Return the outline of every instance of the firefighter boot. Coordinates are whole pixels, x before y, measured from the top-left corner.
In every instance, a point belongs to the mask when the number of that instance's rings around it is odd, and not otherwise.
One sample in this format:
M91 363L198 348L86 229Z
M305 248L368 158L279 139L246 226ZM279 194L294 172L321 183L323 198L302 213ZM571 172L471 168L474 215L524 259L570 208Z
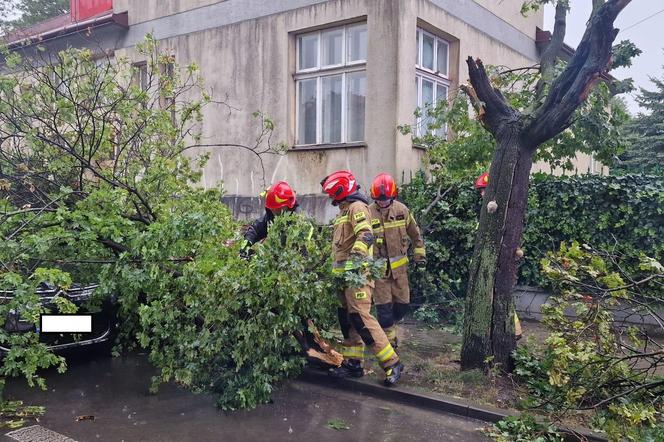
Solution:
M386 378L384 382L386 386L394 385L400 380L402 373L404 369L404 365L400 362L396 362L398 363L390 367L385 370Z
M361 361L357 359L349 359L343 361L340 367L332 368L328 371L329 376L333 378L339 379L352 377L353 378L357 378L361 377L365 374L361 365Z

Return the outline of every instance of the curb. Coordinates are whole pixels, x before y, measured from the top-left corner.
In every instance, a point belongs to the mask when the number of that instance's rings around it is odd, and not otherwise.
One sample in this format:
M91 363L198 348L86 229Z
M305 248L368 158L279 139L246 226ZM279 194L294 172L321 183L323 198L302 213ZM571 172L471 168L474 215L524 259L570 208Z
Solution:
M495 423L509 416L517 416L521 413L485 406L480 406L456 399L446 395L421 393L404 387L386 387L368 380L348 379L332 379L325 372L306 367L297 380L313 384L369 395L376 398L408 405L433 411L447 413L491 423ZM566 440L572 441L585 440L596 442L606 442L607 440L599 434L584 428L575 428L563 427L558 429L566 435Z

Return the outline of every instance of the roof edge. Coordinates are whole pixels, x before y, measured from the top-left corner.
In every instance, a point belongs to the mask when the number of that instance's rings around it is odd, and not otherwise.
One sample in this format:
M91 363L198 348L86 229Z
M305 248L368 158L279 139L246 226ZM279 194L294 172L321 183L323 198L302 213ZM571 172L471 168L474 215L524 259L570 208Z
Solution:
M6 41L7 48L11 50L21 46L28 46L79 32L83 30L92 29L108 25L115 25L127 29L129 28L128 19L128 12L124 12L117 14L111 12L78 22L69 23L49 30L19 38L12 41Z

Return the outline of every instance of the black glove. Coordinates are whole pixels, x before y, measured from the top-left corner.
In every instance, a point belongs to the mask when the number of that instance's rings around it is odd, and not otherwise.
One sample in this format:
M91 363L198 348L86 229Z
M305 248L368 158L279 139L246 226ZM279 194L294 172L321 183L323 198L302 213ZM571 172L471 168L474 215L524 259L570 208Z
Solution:
M254 252L253 251L250 247L246 247L241 249L240 250L239 254L240 258L241 258L248 261L249 260L250 260Z

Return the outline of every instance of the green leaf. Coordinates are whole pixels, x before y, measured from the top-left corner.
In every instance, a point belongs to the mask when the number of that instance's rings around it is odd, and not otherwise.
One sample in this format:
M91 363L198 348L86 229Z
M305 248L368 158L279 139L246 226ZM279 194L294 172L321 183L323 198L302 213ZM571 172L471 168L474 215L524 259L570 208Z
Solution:
M346 430L350 430L350 427L341 419L332 419L327 422L327 427L338 431Z

